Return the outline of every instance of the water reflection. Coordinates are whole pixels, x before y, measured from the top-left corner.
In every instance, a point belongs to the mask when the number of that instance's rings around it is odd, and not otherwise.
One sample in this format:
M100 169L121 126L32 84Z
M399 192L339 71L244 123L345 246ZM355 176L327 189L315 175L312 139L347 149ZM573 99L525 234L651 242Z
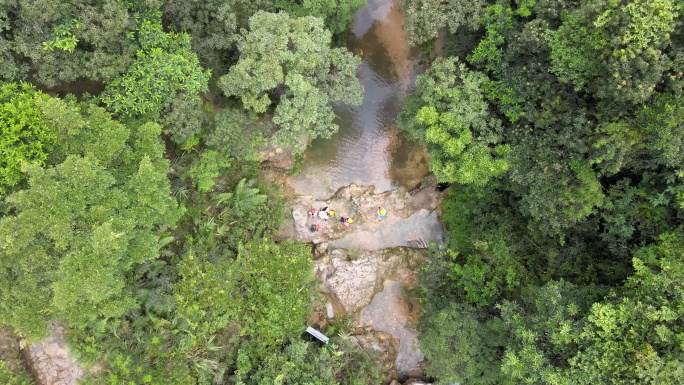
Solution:
M368 5L356 13L352 36L347 46L351 51L364 56L358 74L365 90L363 102L361 106L336 105L337 123L341 129L330 139L315 139L307 152L301 175L293 180L293 186L298 194L310 194L318 198L327 198L341 187L352 183L374 185L377 192L390 190L402 185L411 185L428 173L422 150L414 144L403 141L400 132L396 127L395 120L402 107L402 98L410 88L417 74L417 63L418 51L409 47L403 33L404 16L398 11L398 0L369 0Z

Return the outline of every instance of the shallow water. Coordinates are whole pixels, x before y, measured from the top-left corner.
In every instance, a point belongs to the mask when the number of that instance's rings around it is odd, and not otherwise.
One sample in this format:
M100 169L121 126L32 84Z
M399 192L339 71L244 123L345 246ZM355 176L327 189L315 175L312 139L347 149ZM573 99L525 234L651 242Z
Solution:
M419 51L408 46L403 31L404 16L399 12L398 0L368 0L368 5L357 12L348 44L349 50L364 57L358 71L358 76L365 90L363 102L360 106L336 105L337 123L341 129L331 139L315 139L306 152L301 174L292 181L296 194L311 195L318 199L328 198L341 187L354 183L375 186L377 192L389 191L400 186L412 187L428 173L423 150L416 144L405 141L395 122L396 118L402 107L402 99L412 86L418 73L418 61Z
M416 347L418 336L409 321L416 314L411 314L410 302L405 284L401 282L390 280L384 280L383 290L375 295L372 301L362 312L362 324L372 324L374 330L387 332L400 341L396 363L397 371L400 379L403 380L416 374L420 376L421 371L419 364L425 357Z

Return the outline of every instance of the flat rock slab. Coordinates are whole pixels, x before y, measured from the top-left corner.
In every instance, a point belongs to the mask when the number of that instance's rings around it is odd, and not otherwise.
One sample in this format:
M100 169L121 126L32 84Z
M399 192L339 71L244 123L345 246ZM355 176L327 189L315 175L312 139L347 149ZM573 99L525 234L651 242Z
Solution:
M376 223L364 223L359 225L355 231L338 240L330 242L332 247L354 250L367 250L372 251L395 247L414 247L425 248L431 243L441 243L443 236L443 229L436 212L422 209L407 218L394 218L388 217L384 222Z
M339 189L330 199L318 201L311 196L298 196L290 201L292 220L283 223L280 233L276 236L276 240L293 239L299 242L319 244L335 240L343 242L335 247L355 249L378 250L384 248L405 246L424 248L431 242L440 242L443 236L442 226L439 222L437 212L441 194L435 191L435 186L430 185L409 193L404 188L376 194L374 186L352 185ZM335 218L324 220L319 215L309 216L310 209L319 210L326 207L336 212ZM349 226L345 226L338 220L342 216L351 217L355 221ZM377 214L378 207L383 207L387 212L386 218L380 219ZM311 232L311 225L319 225L319 231ZM378 243L376 239L385 240Z
M415 279L414 270L424 262L424 251L412 249L390 249L374 252L353 252L346 250L336 249L331 251L323 258L318 259L315 263L315 275L322 283L321 290L329 296L334 303L335 312L352 313L368 305L376 293L382 290L385 279L391 279L400 281L407 285L411 285Z
M397 371L400 377L410 377L420 375L422 371L419 364L424 358L417 345L417 333L411 329L409 324L410 312L407 295L404 284L398 281L386 280L384 284L384 289L374 297L372 301L362 312L362 324L372 326L373 330L387 332L400 341L396 362Z

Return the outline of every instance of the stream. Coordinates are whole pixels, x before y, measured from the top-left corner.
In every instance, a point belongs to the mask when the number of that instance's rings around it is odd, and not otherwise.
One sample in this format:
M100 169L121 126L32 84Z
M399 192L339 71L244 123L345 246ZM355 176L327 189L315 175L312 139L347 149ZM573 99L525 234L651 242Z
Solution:
M404 16L399 9L399 0L367 0L367 5L357 12L347 45L348 49L363 58L357 73L365 91L361 106L338 104L334 106L340 129L331 139L315 139L306 151L301 171L297 176L278 176L276 182L285 186L292 211L292 221L285 224L278 237L315 245L315 272L324 303L314 303L315 311L308 323L322 330L337 317L351 317L354 321L352 337L358 345L378 353L386 384L423 377L421 363L423 356L418 347L415 326L420 313L420 304L411 295L417 272L425 261L427 246L442 243L443 231L439 218L440 193L435 190L436 184L428 169L428 157L421 145L405 140L396 123L396 118L403 106L403 98L413 90L416 78L421 71L419 50L408 46L403 30ZM353 217L353 224L345 227L337 220L325 220L308 214L311 208L318 209L329 206L339 215ZM387 218L378 218L378 207L386 208ZM318 231L310 230L316 224Z
M347 46L350 51L362 56L363 60L357 73L365 91L361 106L338 104L334 106L340 130L330 139L316 139L306 151L301 174L290 183L297 194L311 194L318 199L329 197L342 187L352 183L375 186L376 192L390 191L400 186L413 189L427 174L427 163L423 149L416 144L405 140L394 122L403 105L402 99L412 88L419 71L419 50L410 48L403 33L404 16L399 12L398 1L386 0L368 0L368 5L357 12Z

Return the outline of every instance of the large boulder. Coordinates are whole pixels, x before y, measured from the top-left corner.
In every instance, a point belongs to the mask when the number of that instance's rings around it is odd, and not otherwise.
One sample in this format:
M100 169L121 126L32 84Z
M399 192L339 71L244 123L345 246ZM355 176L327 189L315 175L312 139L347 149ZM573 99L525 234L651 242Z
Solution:
M73 360L70 352L67 347L64 337L64 328L60 325L53 325L53 335L42 341L32 344L28 349L28 356L30 360L33 371L36 375L37 385L76 385L78 381L85 373L78 363Z
M408 286L412 285L415 279L414 270L423 263L425 257L423 251L406 248L396 248L372 252L368 251L356 251L337 249L330 250L324 258L318 259L315 263L315 275L322 282L321 289L333 302L333 308L340 309L346 313L353 313L370 304L375 294L381 290L384 280L390 278L403 282Z

